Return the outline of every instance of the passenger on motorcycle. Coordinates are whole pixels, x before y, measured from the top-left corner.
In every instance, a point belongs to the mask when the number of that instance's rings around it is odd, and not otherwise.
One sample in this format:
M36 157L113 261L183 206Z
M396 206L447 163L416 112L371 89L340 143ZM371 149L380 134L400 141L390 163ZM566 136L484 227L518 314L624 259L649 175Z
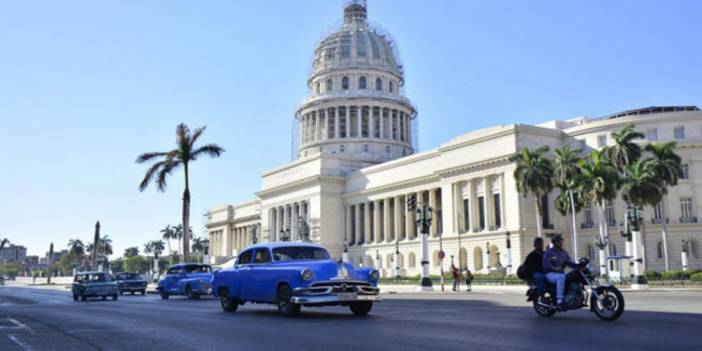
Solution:
M552 247L545 251L543 258L543 265L546 281L556 285L556 297L558 306L562 306L563 302L566 278L564 270L566 266L573 268L577 265L571 260L567 252L562 247L563 243L563 239L561 235L554 235L552 238Z
M543 248L543 239L539 237L534 239L533 244L534 249L526 258L524 265L528 275L527 276L531 278L536 289L534 290L532 295L530 295L527 301L531 301L545 291L545 276L543 270L543 257L544 253Z

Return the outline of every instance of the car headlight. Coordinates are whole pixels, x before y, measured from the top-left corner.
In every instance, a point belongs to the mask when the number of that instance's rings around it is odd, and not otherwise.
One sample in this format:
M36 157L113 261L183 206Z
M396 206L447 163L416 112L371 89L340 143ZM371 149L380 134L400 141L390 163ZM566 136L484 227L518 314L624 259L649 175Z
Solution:
M374 269L369 272L369 279L372 281L378 281L379 277L379 271Z
M301 271L301 277L303 281L310 281L314 279L314 272L311 270L307 268L306 268Z

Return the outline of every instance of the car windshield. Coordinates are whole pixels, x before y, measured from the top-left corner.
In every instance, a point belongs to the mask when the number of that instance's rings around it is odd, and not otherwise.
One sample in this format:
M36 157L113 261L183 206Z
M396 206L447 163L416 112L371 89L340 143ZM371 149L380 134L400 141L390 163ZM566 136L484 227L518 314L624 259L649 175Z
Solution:
M289 247L281 247L273 249L273 254L275 261L282 261L305 260L326 260L330 258L326 250L322 248L303 246L291 246Z
M116 280L137 280L141 279L140 275L136 273L122 273L116 275Z
M103 282L110 281L109 277L105 274L101 274L88 274L83 276L82 282Z
M187 273L210 273L211 271L211 267L206 265L193 265L189 266L186 266L185 269Z

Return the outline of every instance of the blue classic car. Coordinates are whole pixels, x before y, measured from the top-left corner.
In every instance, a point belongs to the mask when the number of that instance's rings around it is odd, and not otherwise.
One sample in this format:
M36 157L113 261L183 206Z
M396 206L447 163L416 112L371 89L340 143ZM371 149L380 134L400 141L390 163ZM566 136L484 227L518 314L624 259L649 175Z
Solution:
M302 306L326 306L335 305L348 306L355 315L365 315L369 313L375 301L379 301L379 291L377 287L378 271L371 268L354 268L350 263L332 261L326 249L318 245L303 243L267 243L252 246L242 251L233 267L221 270L215 273L212 283L213 294L219 297L223 311L233 312L246 302L276 304L280 313L289 316L298 314Z
M83 272L75 275L72 285L72 292L73 300L76 301L79 299L86 301L88 297L100 297L105 301L109 296L114 300L118 300L119 289L118 284L112 280L110 275L105 272Z
M191 299L197 299L202 295L211 294L211 289L212 271L211 266L203 264L187 263L189 264L180 264L174 265L168 269L166 276L159 281L158 286L158 290L162 299L168 299L170 295L184 295Z
M142 278L140 274L136 273L116 273L113 280L117 282L119 287L119 292L121 296L125 292L130 292L132 295L138 292L142 295L145 295L146 291L147 284L146 280Z

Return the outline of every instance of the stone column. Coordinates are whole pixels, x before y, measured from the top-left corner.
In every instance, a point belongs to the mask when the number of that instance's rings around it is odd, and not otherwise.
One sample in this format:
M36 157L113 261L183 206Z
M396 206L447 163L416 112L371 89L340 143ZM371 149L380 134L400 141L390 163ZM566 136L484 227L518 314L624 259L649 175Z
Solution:
M351 207L352 206L349 205L345 206L345 244L349 245L350 246L355 244L355 242L351 242L351 236L352 238L351 232L352 224L351 211Z
M437 212L434 212L432 217L432 221L430 227L430 237L434 237L438 235L438 222L437 218L435 214ZM434 211L437 210L437 204L436 189L430 189L429 192L429 205Z
M360 205L356 203L355 208L355 227L354 234L356 242L359 245L363 243L363 238L360 237L361 230L360 232L361 222Z
M299 225L300 207L300 203L294 203L292 204L291 205L291 212L292 210L291 217L292 215L291 222L292 226L291 231L291 241L301 240L300 239Z
M415 221L415 215L414 210L409 208L409 203L407 200L405 203L407 213L406 214L406 221L407 239L412 240L416 238ZM411 193L406 195L406 199L412 196L416 196L416 193Z
M364 205L364 237L364 243L371 243L370 227L371 227L370 205L370 202L366 202Z
M280 232L284 230L284 211L282 206L278 207L278 231L276 234L277 240L279 241L281 240L281 236Z
M470 208L470 227L473 232L477 232L479 229L479 206L477 192L477 180L471 179L468 184L469 188Z
M382 228L383 224L381 219L380 200L375 200L374 203L374 214L373 218L374 222L374 241L377 243L381 242L380 241L380 235Z
M315 135L314 137L316 141L320 141L321 140L320 136L321 116L318 110L315 114L316 114L315 127Z
M391 218L393 215L390 205L390 198L386 198L382 201L384 202L384 207L383 211L384 213L383 217L384 227L385 234L384 239L385 242L391 242L393 235L393 228Z
M381 139L385 138L384 137L383 130L384 132L384 127L383 112L383 108L381 105L379 113L380 125L380 130L379 134Z
M339 108L337 107L334 108L335 112L334 117L335 121L334 128L334 136L337 140L339 137L339 120L340 122L339 113Z
M403 232L404 234L403 227L402 214L403 206L401 206L401 196L397 195L394 199L394 226L395 240L398 241L401 239ZM397 259L397 257L394 258Z

